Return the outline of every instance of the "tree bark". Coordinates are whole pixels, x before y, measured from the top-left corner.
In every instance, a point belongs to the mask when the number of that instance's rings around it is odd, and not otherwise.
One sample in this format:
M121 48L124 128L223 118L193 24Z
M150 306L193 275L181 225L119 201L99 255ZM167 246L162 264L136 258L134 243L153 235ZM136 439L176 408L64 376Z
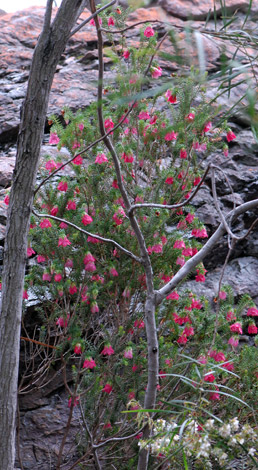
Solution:
M17 395L17 387L20 341L20 330L22 307L22 300L27 248L27 238L33 201L35 183L50 91L55 71L61 55L69 38L70 32L86 3L86 0L63 0L54 20L51 25L52 0L48 0L46 10L43 29L33 55L26 96L22 108L17 147L16 163L14 172L8 212L4 253L4 262L2 284L2 295L0 323L0 470L12 470L14 465L15 451L15 426Z
M145 313L146 331L148 350L148 379L147 388L145 393L144 408L147 409L154 409L156 404L157 386L159 382L158 378L159 366L159 350L155 314L155 299L154 288L153 291L148 294L145 305ZM140 450L138 462L137 470L147 470L149 457L149 448L144 448ZM151 427L147 424L143 432L143 440L149 439L151 432Z

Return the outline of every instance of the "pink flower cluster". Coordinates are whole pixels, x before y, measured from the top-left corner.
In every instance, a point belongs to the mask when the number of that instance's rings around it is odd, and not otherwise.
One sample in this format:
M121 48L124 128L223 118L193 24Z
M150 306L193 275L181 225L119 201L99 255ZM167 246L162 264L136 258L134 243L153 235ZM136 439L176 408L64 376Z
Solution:
M93 221L92 217L86 212L85 213L82 218L82 221L83 225L87 226L88 225L92 223Z
M97 164L101 164L109 161L108 160L108 159L104 153L100 153L102 154L98 154L95 160L96 165Z
M88 272L92 272L96 271L95 259L93 255L89 252L87 252L83 260L85 266L84 270Z
M156 79L160 77L162 74L162 70L160 66L156 66L158 67L152 67L151 70L151 74L152 78Z
M205 275L207 271L207 270L203 268L201 269L197 269L196 272L197 270L197 275L195 277L196 282L205 282Z
M175 93L174 95L171 91L172 90L167 90L166 94L165 92L165 97L166 97L168 102L172 103L172 104L177 102L177 98Z
M60 237L58 243L58 247L61 246L65 247L69 245L71 245L71 243L67 236L63 236L65 237Z
M152 246L149 246L148 249L148 253L150 254L155 253L159 254L163 252L163 247L162 243L158 243L160 244L156 244Z
M51 222L47 219L42 219L40 223L40 228L44 229L45 228L51 228L52 226Z
M82 367L86 369L90 369L91 370L95 368L96 366L96 364L92 357L87 357L84 362Z
M149 26L145 29L144 34L144 36L147 38L149 38L153 36L154 36L155 33L152 27L150 26Z
M123 208L121 207L120 206L112 217L113 220L115 221L116 225L120 225L122 224L124 219L126 216L126 215Z
M254 307L250 307L247 312L247 316L258 316L258 309Z
M205 228L200 229L198 228L194 228L192 231L192 235L196 237L197 238L207 238L208 236L207 232Z
M100 354L104 356L105 355L109 356L114 354L114 350L110 344L107 344L101 352Z
M50 134L49 144L54 145L58 144L60 140L56 132Z
M179 300L179 294L175 291L171 292L166 298L168 300Z

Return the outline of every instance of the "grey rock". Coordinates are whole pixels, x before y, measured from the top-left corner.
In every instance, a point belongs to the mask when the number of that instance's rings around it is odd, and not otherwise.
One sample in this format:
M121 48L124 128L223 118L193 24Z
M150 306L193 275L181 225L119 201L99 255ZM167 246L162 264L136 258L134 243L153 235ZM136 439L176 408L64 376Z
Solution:
M9 186L11 186L10 185L15 164L15 158L11 158L11 157L8 158L0 157L0 186L4 187L5 188Z
M40 469L43 470L54 470L56 466L59 450L69 414L68 401L65 393L52 397L47 405L31 411L21 412L20 417L19 447L20 455L24 470ZM64 465L62 468L67 469L78 457L76 450L75 438L80 428L79 422L80 420L80 414L79 410L75 408L72 420L69 434L68 434L64 450ZM16 466L20 462L16 459Z
M229 285L233 288L236 297L239 297L246 293L250 294L254 301L258 302L258 285L257 281L258 273L258 259L251 256L244 257L235 259L229 262L225 270L222 284ZM206 280L204 283L198 283L194 281L187 281L182 288L182 290L188 289L200 296L205 294L211 301L217 295L218 289L218 285L221 274L222 267L218 267L212 270L207 273Z
M191 18L197 20L201 20L205 19L210 11L213 17L214 6L214 2L211 0L159 0L159 4L167 11L172 15L180 18L185 19ZM228 14L232 13L238 10L247 11L249 3L249 0L227 0L226 5ZM215 3L216 7L217 16L219 17L222 13L221 4L219 1ZM256 12L255 6L252 13Z

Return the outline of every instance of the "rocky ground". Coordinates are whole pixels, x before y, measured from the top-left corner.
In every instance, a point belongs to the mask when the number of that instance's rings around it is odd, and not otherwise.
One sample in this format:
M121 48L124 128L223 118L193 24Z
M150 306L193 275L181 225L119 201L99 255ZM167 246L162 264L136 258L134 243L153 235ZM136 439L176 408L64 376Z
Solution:
M25 95L30 64L34 48L42 27L44 8L34 7L12 14L6 14L0 10L0 270L1 266L5 232L6 210L3 200L10 185L15 161L15 143L18 131L20 108ZM50 372L50 385L43 387L39 386L20 397L20 453L24 470L35 469L47 470L56 468L54 464L68 415L67 400L62 388L61 374ZM155 26L160 36L171 27L179 34L179 48L184 56L189 55L193 64L198 65L198 55L196 43L187 44L183 29L187 22L199 31L197 41L201 40L205 51L206 68L209 74L210 82L208 97L214 96L216 83L216 73L220 68L221 42L213 35L215 22L212 14L206 26L205 19L211 8L213 12L213 0L162 0L145 9L141 8L130 14L129 23L146 20L160 20ZM56 72L49 103L49 113L59 113L65 104L74 109L87 106L96 96L97 60L97 43L94 28L87 25L72 37L67 46ZM248 119L241 102L234 109L231 119L231 126L238 138L230 145L229 158L218 154L209 156L208 160L222 166L233 189L234 197L238 204L258 197L258 145L248 127ZM258 233L256 228L245 241L238 242L232 254L225 272L224 282L232 285L237 297L248 292L258 304ZM223 262L227 253L227 240L225 236L205 262L208 273L205 285L188 283L189 287L205 291L212 299L216 290ZM219 218L215 209L211 193L211 183L208 179L206 184L199 193L194 202L196 212L206 225L208 231L211 235L219 224ZM236 12L235 30L240 27L249 4L249 0L226 0L230 13ZM218 194L220 198L221 209L225 212L232 208L232 195L224 178L217 178ZM247 87L243 84L233 89L229 97L224 95L219 99L224 109L228 109L241 98ZM246 214L235 224L234 229L238 235L245 232L258 215L252 212ZM68 439L65 450L72 460L74 450L73 443L75 434L78 430L79 416L75 414L71 432ZM253 59L258 54L246 44L235 54L240 65L248 64L247 55ZM255 30L258 16L258 2L254 0L248 26L249 30ZM164 70L164 75L168 77L179 68L178 64L161 60L160 64ZM110 58L105 58L105 72L106 80L112 79ZM130 30L129 37L131 44L137 45L139 29ZM224 52L230 58L236 51L236 43L227 46ZM217 29L223 25L220 17L220 2L217 1ZM41 154L55 150L47 145L47 135ZM165 51L171 52L171 44L165 40L163 47ZM90 14L85 11L80 21ZM21 467L17 455L17 469ZM48 130L46 122L46 135Z

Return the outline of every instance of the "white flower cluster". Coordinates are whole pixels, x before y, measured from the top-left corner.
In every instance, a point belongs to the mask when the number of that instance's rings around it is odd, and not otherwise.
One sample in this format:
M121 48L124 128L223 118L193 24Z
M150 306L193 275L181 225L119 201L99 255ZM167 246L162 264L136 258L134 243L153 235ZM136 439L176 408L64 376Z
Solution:
M173 442L175 443L179 441L179 436L174 429L179 429L178 425L174 422L169 422L162 419L158 419L155 423L155 426L153 430L153 440L148 443L142 440L138 444L140 448L144 448L149 447L152 454L165 453L172 444Z
M139 441L140 448L148 447L153 455L157 455L161 453L167 455L177 451L182 447L187 457L193 457L201 461L205 464L205 469L213 468L210 461L211 457L216 460L221 468L225 468L226 463L239 451L242 452L242 448L239 445L245 444L249 456L257 459L258 451L255 447L249 447L250 444L257 443L257 434L248 423L240 427L239 421L236 417L221 425L213 419L208 419L205 424L199 425L196 420L191 419L182 427L175 422L158 419L155 423L152 439L148 441ZM223 448L219 447L218 442L223 438ZM225 443L227 446L227 452L225 452ZM240 447L237 450L236 446Z

